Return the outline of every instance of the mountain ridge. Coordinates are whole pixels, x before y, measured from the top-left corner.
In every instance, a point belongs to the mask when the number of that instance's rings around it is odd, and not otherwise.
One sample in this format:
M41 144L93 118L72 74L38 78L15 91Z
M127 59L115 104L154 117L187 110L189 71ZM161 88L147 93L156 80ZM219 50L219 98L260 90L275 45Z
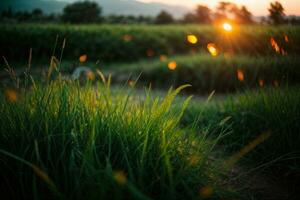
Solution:
M162 9L170 13L175 17L181 17L190 10L186 7L180 6L176 6L159 3L145 3L134 0L93 0L96 2L102 7L103 11L103 15L109 15L113 14L118 15L141 15L154 16L158 14ZM0 11L6 9L10 8L14 11L30 11L36 8L41 8L46 14L53 13L61 13L64 7L73 1L62 0L58 1L59 0L1 0L0 5Z

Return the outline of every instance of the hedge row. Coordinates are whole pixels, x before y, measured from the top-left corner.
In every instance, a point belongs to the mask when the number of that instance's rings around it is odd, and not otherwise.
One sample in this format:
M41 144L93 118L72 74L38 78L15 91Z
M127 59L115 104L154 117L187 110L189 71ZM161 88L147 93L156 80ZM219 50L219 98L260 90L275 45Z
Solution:
M0 55L14 61L23 61L28 58L29 48L33 48L33 59L49 59L56 47L55 56L60 57L64 39L66 40L63 56L64 59L77 59L81 55L86 54L90 60L113 61L135 61L141 58L152 57L156 57L163 55L183 54L200 51L201 52L207 51L206 47L208 43L215 43L221 52L232 53L257 55L276 54L274 44L272 48L271 41L272 36L279 47L284 49L284 53L292 54L296 54L300 52L300 27L295 27L247 26L237 27L230 33L226 33L217 26L180 25L164 26L128 25L130 26L114 25L46 25L24 24L22 25L0 25ZM195 44L188 43L186 38L188 34L193 34L198 38L198 42Z

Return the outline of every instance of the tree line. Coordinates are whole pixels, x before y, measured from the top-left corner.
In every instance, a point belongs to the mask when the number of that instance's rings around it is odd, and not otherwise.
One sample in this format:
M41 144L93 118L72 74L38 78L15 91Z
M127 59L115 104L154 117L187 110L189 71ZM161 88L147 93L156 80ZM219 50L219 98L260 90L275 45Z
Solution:
M8 9L1 12L1 21L30 22L37 22L46 23L50 22L57 23L63 22L64 23L73 23L77 24L82 23L97 23L120 24L137 24L141 23L148 24L168 24L181 23L186 24L190 23L199 24L208 24L220 21L231 21L238 24L251 24L255 23L252 13L248 10L246 6L237 6L236 4L229 2L220 2L214 11L207 7L199 4L194 11L186 14L180 19L175 19L172 14L163 10L155 17L146 16L116 15L102 16L102 9L96 2L86 1L80 1L68 5L63 9L63 13L59 15L57 14L46 14L40 9L35 9L30 12L26 11L13 12L12 9ZM300 19L296 17L285 17L284 8L280 2L276 1L271 3L268 9L269 14L267 18L262 18L261 22L271 24L300 24Z

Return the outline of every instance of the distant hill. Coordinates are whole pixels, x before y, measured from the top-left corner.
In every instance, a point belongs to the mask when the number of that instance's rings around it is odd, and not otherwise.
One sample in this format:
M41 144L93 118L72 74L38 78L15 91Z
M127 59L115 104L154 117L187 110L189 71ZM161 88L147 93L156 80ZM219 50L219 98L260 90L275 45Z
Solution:
M120 15L118 14L129 15L146 15L153 16L158 14L161 10L165 10L171 13L176 17L184 16L183 15L190 10L189 9L181 6L172 6L164 4L158 3L145 3L139 2L135 0L95 0L103 9L103 15L115 14ZM60 13L67 4L74 0L59 0L61 1L55 0L0 0L0 10L6 9L10 7L14 11L26 11L24 10L30 11L36 8L40 8L46 13Z
M41 9L46 13L57 13L62 12L63 8L67 5L68 2L52 0L0 0L0 10L5 10L3 9L11 8L14 12L17 11L30 11L36 8L40 8Z

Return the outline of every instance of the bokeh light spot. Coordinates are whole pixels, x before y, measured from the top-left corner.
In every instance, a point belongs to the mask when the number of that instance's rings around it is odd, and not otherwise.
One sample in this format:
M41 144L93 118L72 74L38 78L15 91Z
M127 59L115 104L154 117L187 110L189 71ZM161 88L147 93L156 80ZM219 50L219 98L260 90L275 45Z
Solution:
M213 43L209 43L207 46L207 48L211 55L215 57L216 56L218 55L218 51L217 46Z
M85 53L83 56L82 54L79 58L79 62L83 63L87 61L87 56Z
M243 80L244 82L244 75L243 71L238 69L237 72L237 79L242 82Z
M172 61L168 63L168 66L169 70L175 70L177 67L177 62L176 61Z
M191 35L187 35L187 41L191 44L195 44L199 41L198 40L197 36L190 34Z

